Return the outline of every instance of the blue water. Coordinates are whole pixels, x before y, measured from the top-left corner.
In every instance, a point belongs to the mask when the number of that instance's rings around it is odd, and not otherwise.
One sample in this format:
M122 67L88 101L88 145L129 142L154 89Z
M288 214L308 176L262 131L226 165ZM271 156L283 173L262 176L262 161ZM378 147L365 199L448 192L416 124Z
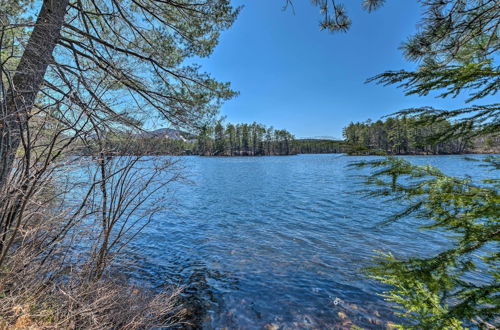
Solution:
M347 167L348 163L371 158L336 155L299 155L282 157L233 157L229 158L183 157L184 173L193 183L174 184L171 191L159 192L170 195L169 209L156 215L152 223L131 245L128 252L137 261L128 269L132 276L159 288L173 283L185 287L184 295L200 318L200 325L206 328L233 328L257 329L274 324L283 328L339 329L351 324L371 328L384 328L385 322L396 320L389 305L379 295L385 288L365 275L362 268L370 264L376 250L391 251L400 256L424 255L438 251L450 243L441 233L417 230L418 220L410 219L384 226L379 224L402 206L363 196L356 191L365 188L359 175L369 171ZM463 160L463 156L407 156L414 163L435 165L449 174L462 176L468 174L479 178L493 175L475 163Z

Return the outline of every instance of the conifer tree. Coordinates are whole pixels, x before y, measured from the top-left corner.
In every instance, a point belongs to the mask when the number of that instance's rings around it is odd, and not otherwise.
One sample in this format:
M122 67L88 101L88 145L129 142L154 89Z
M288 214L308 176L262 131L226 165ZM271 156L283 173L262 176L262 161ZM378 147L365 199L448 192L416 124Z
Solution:
M376 170L367 182L379 188L371 194L390 197L406 203L407 208L391 220L412 216L420 220L422 229L439 230L453 239L453 245L437 254L400 260L389 252L382 252L374 267L370 269L372 276L391 286L384 296L399 305L402 310L401 314L409 319L401 328L428 329L494 328L500 312L499 296L500 290L498 264L500 260L500 201L499 158L492 156L486 161L490 166L491 178L484 180L451 177L430 166L416 166L406 161L393 158L361 164L357 166L371 166ZM453 97L465 92L470 93L467 102L478 102L486 96L496 94L500 85L500 76L497 53L500 45L499 31L500 7L497 1L469 0L436 0L422 2L426 8L420 31L406 42L403 47L406 57L419 63L415 71L389 71L370 79L386 85L397 84L409 94L426 95L436 90L439 97ZM429 107L409 109L397 113L394 118L396 126L401 118L412 118L415 124L422 129L434 127L425 137L425 144L433 143L438 149L440 144L455 139L462 143L462 138L499 136L500 128L500 108L498 103L473 105L453 110L439 110ZM480 273L480 279L472 275Z
M228 140L229 148L229 152L230 156L234 155L236 148L236 140L237 142L236 130L235 126L232 124L228 124L226 128L226 133Z
M218 120L214 128L214 140L215 138L214 145L214 149L215 147L214 154L217 155L224 155L226 150L226 140L225 131L223 126L220 120Z
M217 43L220 33L231 26L238 12L227 0L210 0L201 2L192 0L167 1L157 0L132 0L128 1L106 0L57 0L0 1L0 48L3 55L0 70L2 85L0 93L0 189L2 189L12 168L16 152L27 129L30 119L37 116L33 111L35 103L41 108L48 104L61 104L72 111L60 111L70 118L57 118L63 123L81 115L83 122L90 117L100 128L109 130L117 125L136 126L141 115L158 116L177 126L200 127L207 118L214 116L221 102L233 96L228 84L217 82L195 65L186 64L186 59L192 57L205 57L210 55ZM117 102L126 98L127 107ZM29 17L33 11L36 16L32 22Z

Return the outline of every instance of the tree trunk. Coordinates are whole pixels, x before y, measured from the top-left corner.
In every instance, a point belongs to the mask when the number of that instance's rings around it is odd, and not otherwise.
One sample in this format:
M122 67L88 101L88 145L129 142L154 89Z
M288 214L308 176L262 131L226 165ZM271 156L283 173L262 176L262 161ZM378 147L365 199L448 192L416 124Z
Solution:
M12 168L14 159L21 140L21 136L27 124L27 120L35 101L36 96L40 89L49 64L52 59L52 54L61 32L62 27L69 0L44 0L33 31L19 63L7 92L0 104L0 191L4 188L9 174Z

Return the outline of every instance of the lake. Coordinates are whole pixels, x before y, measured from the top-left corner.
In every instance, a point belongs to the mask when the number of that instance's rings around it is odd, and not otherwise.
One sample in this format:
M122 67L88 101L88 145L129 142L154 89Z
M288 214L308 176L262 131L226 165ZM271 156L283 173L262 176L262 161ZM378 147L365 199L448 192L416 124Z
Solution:
M156 288L174 283L185 287L184 295L200 318L200 325L207 329L218 328L272 329L274 325L284 328L338 329L351 324L371 328L385 328L386 321L395 321L389 305L379 295L385 287L366 277L362 269L370 264L375 250L391 251L400 256L423 255L439 251L450 242L438 232L420 231L416 220L410 219L380 227L381 222L402 207L356 193L364 187L360 174L367 174L368 170L348 168L349 163L373 157L351 157L338 154L267 157L182 157L186 175L193 184L175 184L169 209L156 215L154 220L129 247L128 255L136 261L129 269L129 275ZM451 175L473 175L478 179L492 174L459 155L447 156L407 156L414 163L435 165Z

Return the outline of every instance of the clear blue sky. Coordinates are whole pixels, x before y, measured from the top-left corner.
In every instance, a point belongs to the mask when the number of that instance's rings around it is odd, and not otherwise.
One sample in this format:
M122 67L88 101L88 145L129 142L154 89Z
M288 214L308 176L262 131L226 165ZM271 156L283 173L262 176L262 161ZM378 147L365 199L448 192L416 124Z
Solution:
M351 121L363 121L369 118L374 119L408 107L429 105L438 108L454 108L463 106L463 98L440 100L433 97L404 96L403 91L393 87L385 87L373 84L365 84L366 79L389 69L410 69L415 66L404 59L398 46L416 30L421 9L416 0L388 0L385 6L370 15L361 9L361 0L344 0L353 23L350 31L346 33L332 33L320 30L318 24L320 17L319 9L311 4L310 0L294 0L295 12L282 10L285 0L235 0L233 4L245 6L232 28L223 33L218 46L211 58L201 60L204 69L220 81L230 81L234 89L239 91L241 95L223 105L221 113L227 117L227 121L235 123L255 121L270 126L287 129L298 137L330 136L338 138L342 137L342 128Z

